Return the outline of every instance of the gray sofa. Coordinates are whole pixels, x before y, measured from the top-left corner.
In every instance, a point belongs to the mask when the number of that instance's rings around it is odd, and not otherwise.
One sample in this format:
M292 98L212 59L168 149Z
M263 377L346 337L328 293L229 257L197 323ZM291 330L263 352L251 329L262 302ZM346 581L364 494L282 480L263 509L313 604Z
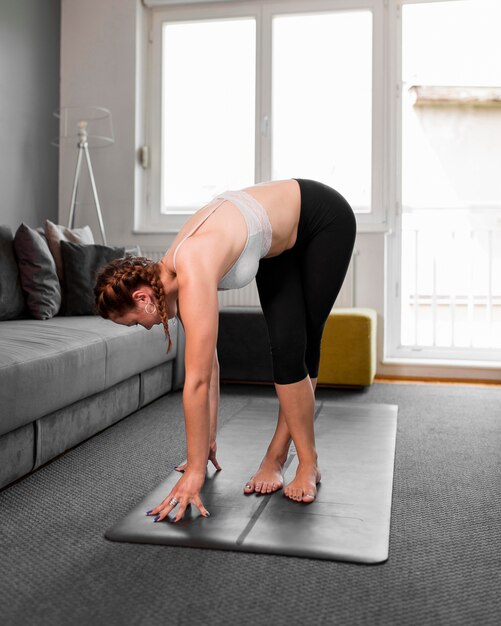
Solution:
M184 335L179 324L171 326L173 347L167 355L162 326L156 326L150 332L141 327L124 327L92 315L55 315L47 319L35 319L26 311L13 319L7 319L6 308L12 301L12 287L6 279L5 269L9 259L4 247L0 255L2 274L0 278L0 311L4 316L0 324L0 489L31 472L67 450L168 392L182 387L184 380Z
M55 317L49 320L13 320L0 322L0 488L36 469L58 455L166 393L182 387L184 374L183 359L183 336L179 325L171 330L174 347L167 355L162 329L158 326L149 331L139 327L127 328L93 316Z

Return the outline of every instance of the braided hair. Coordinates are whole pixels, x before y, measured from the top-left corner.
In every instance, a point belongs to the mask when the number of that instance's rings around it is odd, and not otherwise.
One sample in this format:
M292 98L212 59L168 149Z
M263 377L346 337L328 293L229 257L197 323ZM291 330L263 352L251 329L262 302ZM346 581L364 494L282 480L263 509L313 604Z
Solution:
M168 314L163 286L160 277L158 263L144 257L135 257L131 256L114 260L100 270L97 275L94 291L96 310L101 317L108 319L111 313L123 314L136 306L131 294L140 286L150 286L155 298L157 307L168 343L168 352L172 346L168 323Z

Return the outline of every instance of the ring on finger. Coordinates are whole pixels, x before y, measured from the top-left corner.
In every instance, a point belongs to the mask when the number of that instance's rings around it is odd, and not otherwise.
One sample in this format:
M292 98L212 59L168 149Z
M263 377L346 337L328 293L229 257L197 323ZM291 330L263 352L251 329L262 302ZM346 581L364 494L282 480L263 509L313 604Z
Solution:
M167 503L171 506L174 506L178 504L178 500L174 497Z

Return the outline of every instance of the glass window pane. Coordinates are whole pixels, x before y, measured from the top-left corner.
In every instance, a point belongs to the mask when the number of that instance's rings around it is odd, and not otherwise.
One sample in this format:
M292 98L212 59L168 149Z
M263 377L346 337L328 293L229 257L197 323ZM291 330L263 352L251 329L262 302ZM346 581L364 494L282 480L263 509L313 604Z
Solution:
M197 208L222 190L240 188L254 184L255 116L255 19L239 19L211 20L186 23L165 23L163 27L162 80L162 213Z
M501 108L494 106L481 106L480 98L488 97L487 88L501 87L501 39L498 34L501 21L501 2L489 0L462 0L427 4L403 5L403 107L402 111L403 131L403 175L402 198L404 205L425 208L455 208L483 204L499 204L501 200L501 187L497 182L501 168L501 152L494 149L501 142ZM459 99L465 96L478 100L470 106L462 106ZM432 97L443 97L441 106L431 104ZM437 90L449 86L449 90Z
M455 0L446 2L405 4L402 8L402 242L413 241L415 246L402 246L402 345L462 348L464 358L468 358L466 348L501 348L501 282L494 277L501 262L501 187L499 180L501 153L496 147L501 144L501 39L498 34L501 21L501 3L497 0Z
M273 20L272 107L272 178L277 179L293 177L314 178L332 186L344 195L356 210L369 212L371 208L372 93L372 14L369 10L288 16L276 16Z

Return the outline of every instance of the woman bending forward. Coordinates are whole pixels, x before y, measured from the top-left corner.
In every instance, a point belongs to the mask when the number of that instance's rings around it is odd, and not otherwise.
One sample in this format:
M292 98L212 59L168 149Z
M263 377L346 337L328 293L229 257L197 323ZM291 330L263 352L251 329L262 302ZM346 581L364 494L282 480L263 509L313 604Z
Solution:
M291 441L295 444L299 463L295 477L284 489L285 496L297 502L314 502L320 477L314 434L314 392L317 380L323 327L340 289L352 254L356 230L353 211L341 195L326 185L311 180L291 179L223 193L193 215L178 234L172 246L158 263L139 257L116 260L100 271L95 289L97 310L101 316L127 326L139 324L148 329L162 322L169 341L168 319L178 316L184 327L186 338L185 368L186 375L183 393L187 450L187 464L178 468L183 474L163 502L149 512L160 522L176 507L175 522L180 520L189 504L194 504L205 517L209 515L199 496L205 480L208 459L220 470L216 455L216 437L219 387L219 371L216 350L218 326L218 290L244 287L255 278L270 337L274 381L279 403L278 424L260 466L244 487L244 493L269 494L283 487L283 469Z

